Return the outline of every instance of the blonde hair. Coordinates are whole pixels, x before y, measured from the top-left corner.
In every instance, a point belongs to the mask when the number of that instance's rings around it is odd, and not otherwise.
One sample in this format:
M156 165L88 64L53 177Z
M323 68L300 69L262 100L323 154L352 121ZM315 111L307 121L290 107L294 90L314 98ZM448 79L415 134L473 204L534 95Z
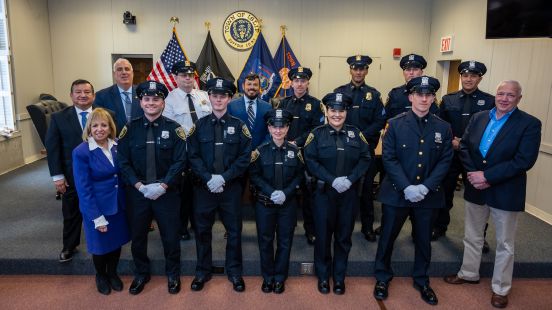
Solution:
M116 138L116 126L110 114L106 109L101 108L93 109L89 116L85 127L83 131L82 137L84 141L88 141L88 138L91 134L91 130L92 122L98 120L98 119L102 120L106 120L110 129L109 138L113 140Z

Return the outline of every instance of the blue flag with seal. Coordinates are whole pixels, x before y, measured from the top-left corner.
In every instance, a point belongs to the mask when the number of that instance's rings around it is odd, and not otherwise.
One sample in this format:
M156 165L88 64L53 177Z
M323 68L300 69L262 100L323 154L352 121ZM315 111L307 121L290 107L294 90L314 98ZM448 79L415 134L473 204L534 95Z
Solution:
M254 45L247 61L238 79L238 92L244 93L242 88L245 77L249 74L254 73L259 75L261 84L261 99L267 101L275 96L277 88L281 84L281 80L276 68L274 61L262 33L260 33Z
M278 72L281 79L281 82L276 92L277 96L284 96L282 97L293 95L293 90L291 87L291 81L289 80L288 73L290 70L301 66L299 62L291 48L284 33L277 51L275 55L274 62L277 68L279 69Z

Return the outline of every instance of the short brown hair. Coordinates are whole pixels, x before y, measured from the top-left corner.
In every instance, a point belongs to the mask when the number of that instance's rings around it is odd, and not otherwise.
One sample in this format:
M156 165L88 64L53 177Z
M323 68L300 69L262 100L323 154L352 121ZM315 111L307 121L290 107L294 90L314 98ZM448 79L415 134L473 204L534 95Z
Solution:
M116 138L116 126L110 113L105 109L101 108L93 109L89 116L84 129L82 137L84 141L87 141L91 134L91 128L92 122L98 119L106 120L108 124L110 129L109 138L113 140Z

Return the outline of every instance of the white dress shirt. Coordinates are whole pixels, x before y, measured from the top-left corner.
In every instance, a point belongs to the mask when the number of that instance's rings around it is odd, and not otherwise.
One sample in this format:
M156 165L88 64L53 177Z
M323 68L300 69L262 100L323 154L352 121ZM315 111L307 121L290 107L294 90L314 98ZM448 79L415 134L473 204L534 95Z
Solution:
M187 93L179 88L177 88L171 91L165 100L165 108L163 112L163 116L167 117L177 122L184 128L186 132L189 132L193 125L193 123L189 107ZM212 109L207 92L201 90L193 89L190 93L198 119L200 119L212 113Z

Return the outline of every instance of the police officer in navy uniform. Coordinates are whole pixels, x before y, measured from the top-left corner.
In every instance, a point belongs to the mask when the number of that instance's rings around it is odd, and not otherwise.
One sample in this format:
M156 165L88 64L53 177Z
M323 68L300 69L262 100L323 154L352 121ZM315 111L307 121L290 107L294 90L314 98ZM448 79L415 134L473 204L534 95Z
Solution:
M309 135L305 144L304 152L306 164L309 171L317 180L317 188L314 195L315 207L313 211L315 223L316 235L314 258L316 276L318 277L318 290L323 294L328 294L330 290L329 277L333 277L333 292L340 295L345 293L345 277L349 252L352 244L351 237L353 230L359 202L358 198L357 183L369 168L371 159L369 145L362 132L356 127L345 123L349 109L352 104L352 98L342 93L331 93L322 98L327 110L328 124L317 127ZM334 241L332 251L332 237Z
M191 285L191 290L198 291L203 289L205 283L211 279L212 267L212 230L217 210L228 234L226 248L226 263L225 267L228 278L232 283L235 291L242 292L246 289L242 276L242 252L241 243L242 221L241 201L242 187L241 179L249 165L251 153L251 136L245 124L238 118L231 116L226 108L237 88L230 81L220 78L215 78L206 82L213 111L211 115L199 119L189 134L188 152L191 168L196 178L194 188L195 192L193 214L194 214L197 257L196 273Z
M271 141L261 144L256 150L252 152L250 170L250 178L256 189L257 195L257 201L255 205L256 222L263 280L261 288L263 292L268 293L273 292L278 294L285 291L285 281L288 277L289 263L292 241L297 220L297 210L296 191L304 177L304 167L302 155L298 147L285 139L294 116L289 111L282 109L276 109L265 113L264 117L271 135ZM276 254L274 250L274 243L276 233Z
M432 236L432 240L436 240L440 237L445 235L448 226L450 222L450 210L453 206L453 199L458 177L461 173L463 181L467 180L466 172L460 160L459 153L460 142L466 127L472 115L480 111L491 110L495 105L495 101L494 96L478 89L478 86L487 70L483 63L475 61L465 61L460 64L458 68L462 85L462 89L456 92L443 96L440 107L439 116L444 120L450 123L452 128L453 138L452 143L454 151L454 155L449 172L443 183L445 195L445 208L439 209L436 215ZM485 253L490 250L487 241L483 249Z
M319 126L324 124L325 113L323 104L319 100L308 93L309 82L313 72L309 68L303 67L299 67L290 70L288 74L294 94L283 99L279 103L278 108L287 109L293 116L293 121L291 122L287 136L288 141L296 145L297 147L302 148L310 131ZM303 218L305 233L308 244L313 245L315 239L312 209L312 195L313 189L312 178L308 177L301 185Z
M448 170L452 157L452 134L449 124L430 112L430 107L435 99L435 93L440 87L439 81L433 77L421 76L410 80L407 84L409 99L412 103L411 111L402 113L389 121L389 125L383 139L383 158L386 174L381 186L378 199L382 202L383 218L382 229L375 260L375 275L377 280L374 292L375 299L382 300L388 297L388 286L393 277L391 266L391 260L394 243L407 217L412 213L415 235L415 257L413 273L414 287L420 291L422 299L433 306L439 301L430 286L428 272L431 256L431 232L434 209L443 207L444 195L441 184Z
M130 293L134 295L139 294L150 279L150 261L147 255L148 230L153 217L157 221L165 255L165 271L168 277L168 289L170 294L177 294L180 290L180 254L179 233L180 227L179 214L180 208L179 185L180 177L186 161L186 135L184 129L177 123L161 115L164 107L164 98L168 95L168 90L163 84L153 81L147 81L140 84L136 92L145 115L134 119L122 129L119 138L118 157L122 176L127 185L126 192L128 221L130 226L132 243L131 249L135 267L135 277L129 289Z
M371 156L374 157L374 151L379 141L380 135L380 131L385 127L386 116L380 93L374 88L365 84L365 78L372 60L369 56L356 55L348 58L347 61L350 67L351 82L334 90L336 92L348 94L352 99L352 104L351 108L347 113L346 124L352 125L360 129L368 142ZM376 242L376 236L373 230L374 215L373 194L373 182L376 172L376 168L375 161L372 160L369 168L364 178L363 186L361 195L360 214L362 226L361 231L367 240L371 242Z

